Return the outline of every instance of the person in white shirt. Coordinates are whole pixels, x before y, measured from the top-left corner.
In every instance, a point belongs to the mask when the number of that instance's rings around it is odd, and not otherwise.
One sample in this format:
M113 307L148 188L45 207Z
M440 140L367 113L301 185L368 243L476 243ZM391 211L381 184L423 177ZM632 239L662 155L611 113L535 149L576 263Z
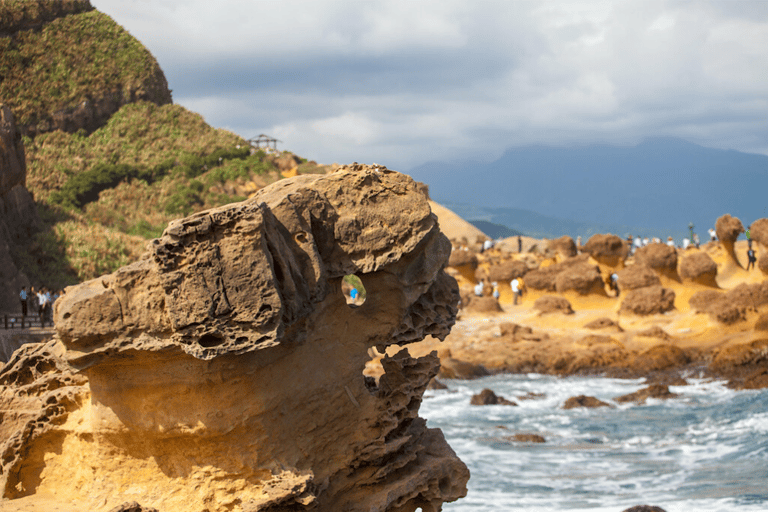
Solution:
M716 231L712 228L711 227L708 231L709 234L711 238L711 241L716 241L717 239L716 235Z
M516 277L510 283L512 291L514 295L514 305L518 305L518 299L520 295L519 281Z
M474 288L474 292L476 296L482 297L483 295L484 284L481 280Z
M674 247L674 241L672 237L670 235L667 240L667 245L671 247Z

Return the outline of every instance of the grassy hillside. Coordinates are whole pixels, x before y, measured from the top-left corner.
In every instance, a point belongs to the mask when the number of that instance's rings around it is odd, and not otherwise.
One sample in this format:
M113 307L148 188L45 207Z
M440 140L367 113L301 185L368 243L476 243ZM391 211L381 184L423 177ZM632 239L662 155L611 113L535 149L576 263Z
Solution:
M147 49L107 16L92 9L87 1L46 2L25 0L0 3L0 101L10 104L24 137L27 165L27 187L34 196L43 226L26 245L11 248L14 261L35 286L60 287L102 275L138 258L151 238L158 237L170 220L201 210L240 200L283 176L274 164L277 156L253 151L241 136L209 126L202 117L170 102L170 95L161 70ZM96 105L98 127L70 129L78 119L81 102ZM322 166L298 161L298 172L325 172Z

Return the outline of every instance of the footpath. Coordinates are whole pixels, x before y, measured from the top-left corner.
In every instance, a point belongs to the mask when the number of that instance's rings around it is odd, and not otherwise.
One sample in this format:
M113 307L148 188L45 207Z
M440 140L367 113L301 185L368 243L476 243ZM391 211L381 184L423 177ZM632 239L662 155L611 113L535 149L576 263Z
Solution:
M48 321L41 322L37 315L28 315L25 317L20 314L0 314L0 364L8 361L15 350L27 343L34 343L44 341L53 336L55 330L52 322Z

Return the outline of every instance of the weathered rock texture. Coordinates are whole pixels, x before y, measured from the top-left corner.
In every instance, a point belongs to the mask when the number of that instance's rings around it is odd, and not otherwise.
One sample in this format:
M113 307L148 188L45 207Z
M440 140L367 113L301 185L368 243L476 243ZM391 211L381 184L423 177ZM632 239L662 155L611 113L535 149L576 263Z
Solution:
M563 258L569 258L577 255L578 252L575 241L569 236L565 235L555 240L551 240L549 243L549 248L555 251Z
M750 225L750 237L758 243L758 248L757 252L758 260L758 267L763 273L768 273L768 218L762 218L757 220Z
M736 257L734 250L734 244L740 234L745 231L742 222L737 218L733 217L729 214L725 214L717 219L715 226L717 236L725 251L728 256L730 264L741 267Z
M742 283L733 289L726 292L715 290L702 290L692 295L689 301L690 306L698 313L708 313L713 319L726 324L731 324L745 320L747 311L757 312L760 307L768 304L768 280L761 283L750 284Z
M717 265L707 253L703 252L696 252L686 256L681 260L679 274L685 280L708 286L718 287L716 280L717 272Z
M661 284L659 277L650 267L644 264L636 263L623 269L618 272L618 281L620 290L627 291L650 286L655 286Z
M581 249L582 252L590 255L599 262L612 267L616 267L621 265L627 256L629 249L625 241L616 235L608 234L594 234Z
M640 315L646 315L663 313L674 309L674 304L675 294L673 290L659 286L652 286L631 290L625 297L620 307L620 311Z
M562 297L552 296L543 296L534 301L533 309L538 310L540 314L554 313L573 314L574 312L570 303L568 300Z
M381 360L384 371L376 385L362 376L369 348L414 342L429 334L442 339L454 322L458 297L457 283L443 272L451 249L424 197L409 177L384 169L355 165L326 176L304 175L269 186L247 201L203 212L172 223L143 259L106 276L71 288L55 307L58 339L42 347L24 347L0 375L0 396L6 413L0 424L3 457L0 485L4 499L48 493L93 512L106 511L130 501L165 512L287 510L433 511L465 494L469 473L437 429L428 429L418 414L422 393L440 368L436 354L413 359L405 349ZM358 274L368 292L363 306L349 307L339 289L345 274Z
M525 285L531 289L562 293L568 291L574 291L583 295L594 293L605 295L602 280L597 266L589 263L589 256L585 254L564 260L564 261L528 272L525 276Z
M677 272L677 264L678 260L676 248L660 243L653 243L637 249L634 256L635 262L644 264L651 268L660 274L674 279L678 279Z

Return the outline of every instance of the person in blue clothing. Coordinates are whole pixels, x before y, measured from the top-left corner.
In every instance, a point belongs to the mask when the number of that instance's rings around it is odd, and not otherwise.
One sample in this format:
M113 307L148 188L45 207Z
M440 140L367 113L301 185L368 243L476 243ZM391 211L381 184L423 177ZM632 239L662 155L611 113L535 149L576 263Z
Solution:
M350 298L353 300L351 301L356 301L358 297L358 292L357 288L352 288L352 289L350 292Z
M26 287L22 286L19 296L20 298L22 313L23 316L27 316L27 294Z

